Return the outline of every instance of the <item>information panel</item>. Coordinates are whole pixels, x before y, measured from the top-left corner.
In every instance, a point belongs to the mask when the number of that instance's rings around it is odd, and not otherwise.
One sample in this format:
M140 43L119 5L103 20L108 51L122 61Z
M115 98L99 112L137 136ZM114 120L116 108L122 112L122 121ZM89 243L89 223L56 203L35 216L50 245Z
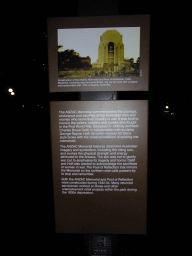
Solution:
M90 252L90 256L111 256L111 237L109 236L90 236L89 246Z
M136 234L146 234L147 196L147 172L148 150L148 100L131 100L129 101L70 101L66 102L54 101L50 102L51 128L52 156L53 172L55 216L56 232L61 233Z
M150 19L149 15L132 15L128 16L77 17L69 18L48 18L48 43L50 92L81 91L101 91L105 90L110 91L148 91L149 63L149 37Z

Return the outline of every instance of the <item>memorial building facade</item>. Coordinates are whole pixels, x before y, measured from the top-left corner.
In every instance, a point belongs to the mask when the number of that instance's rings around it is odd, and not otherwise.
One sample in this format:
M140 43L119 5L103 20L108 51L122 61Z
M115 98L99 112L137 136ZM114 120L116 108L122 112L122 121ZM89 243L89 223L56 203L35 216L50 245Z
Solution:
M100 43L98 49L98 57L97 62L93 63L92 66L94 68L103 69L113 71L119 71L123 69L126 65L126 63L124 59L124 45L122 39L122 35L116 30L106 30L100 37Z

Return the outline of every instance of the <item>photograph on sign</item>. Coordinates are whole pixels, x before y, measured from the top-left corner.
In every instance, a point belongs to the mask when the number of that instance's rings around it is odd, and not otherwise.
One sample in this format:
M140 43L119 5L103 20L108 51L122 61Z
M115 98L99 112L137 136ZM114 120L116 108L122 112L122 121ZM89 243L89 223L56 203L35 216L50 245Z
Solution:
M128 77L140 76L140 27L120 27L118 28L91 28L82 29L58 29L58 71L59 85L69 84L71 78L82 78L101 77L100 82L104 80L106 87L108 82L114 80L104 79L102 78L109 78ZM97 80L85 79L82 82L86 84L97 82ZM66 84L64 79L66 79Z
M75 18L72 20L69 18L53 18L48 20L48 35L49 67L50 92L75 91L95 91L99 90L118 91L148 91L149 61L149 16L145 15L138 16L88 17Z

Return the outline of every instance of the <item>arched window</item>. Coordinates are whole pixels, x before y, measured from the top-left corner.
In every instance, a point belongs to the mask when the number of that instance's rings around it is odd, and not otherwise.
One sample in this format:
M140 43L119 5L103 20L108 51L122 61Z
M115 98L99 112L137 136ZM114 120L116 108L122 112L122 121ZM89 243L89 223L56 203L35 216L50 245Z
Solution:
M114 43L113 42L109 42L108 47L108 52L114 52Z

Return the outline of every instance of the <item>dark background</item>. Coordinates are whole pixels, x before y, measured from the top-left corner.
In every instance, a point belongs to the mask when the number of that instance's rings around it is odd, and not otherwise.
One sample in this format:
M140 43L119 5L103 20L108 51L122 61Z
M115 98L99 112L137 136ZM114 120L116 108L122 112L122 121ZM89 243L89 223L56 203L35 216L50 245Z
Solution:
M43 249L48 251L50 247L61 249L65 252L69 249L72 255L87 255L88 251L85 234L54 235L54 217L50 130L49 115L48 68L47 43L47 17L57 17L103 15L151 14L150 63L150 92L145 97L149 98L149 153L147 235L143 236L131 235L116 235L113 250L114 255L168 255L172 254L179 244L178 237L185 233L184 217L182 212L187 211L186 198L185 175L191 168L188 162L190 156L191 104L190 82L186 83L182 77L190 76L186 65L186 61L181 48L177 46L179 39L182 35L178 13L175 8L164 6L159 6L157 2L152 3L149 7L144 3L135 2L131 4L123 1L94 1L82 0L77 2L70 2L66 4L52 3L43 4L32 2L25 6L18 4L4 7L4 14L1 18L0 65L0 81L2 109L2 120L1 125L3 129L2 137L3 151L2 174L3 193L2 208L5 218L6 230L9 235L15 235L19 233L35 248L42 243L41 240L51 239ZM64 100L78 100L83 97L78 93L64 93L57 96ZM119 92L118 99L128 99L132 97L129 93ZM170 104L169 113L164 112L166 103ZM10 95L7 88L13 88L15 95ZM133 98L144 97L138 93Z

